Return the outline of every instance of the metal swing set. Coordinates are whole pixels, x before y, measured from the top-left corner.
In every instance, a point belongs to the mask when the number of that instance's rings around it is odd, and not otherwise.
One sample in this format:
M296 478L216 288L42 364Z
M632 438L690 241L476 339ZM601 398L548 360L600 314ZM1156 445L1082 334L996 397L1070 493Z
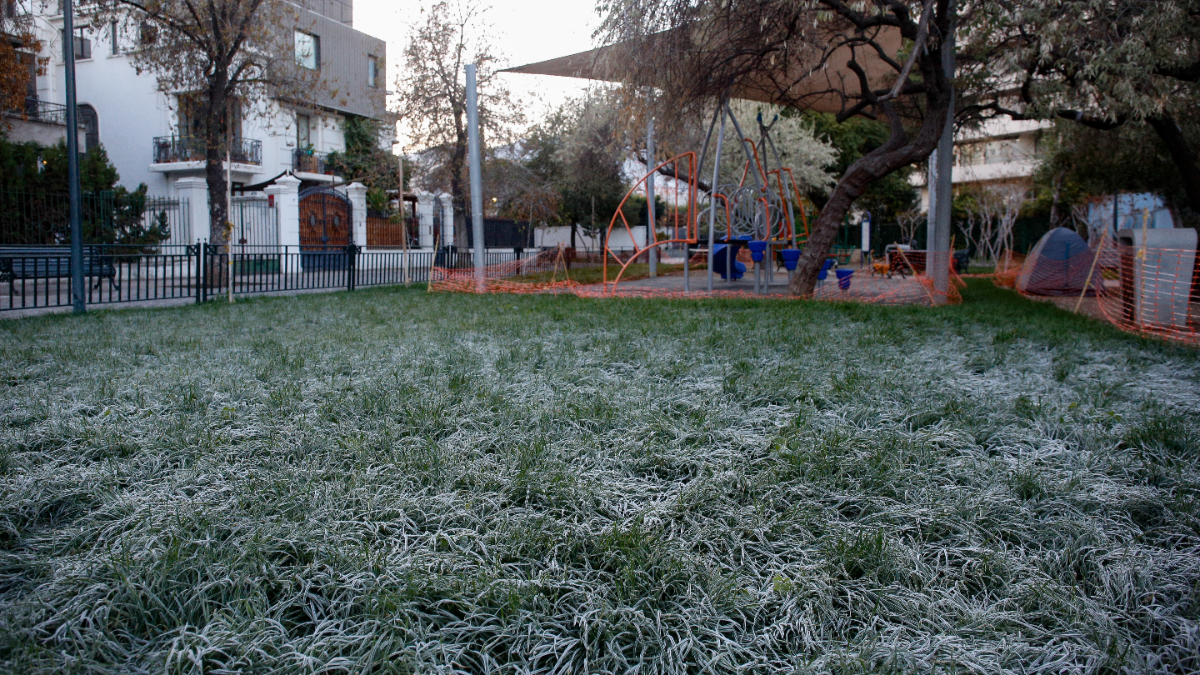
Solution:
M714 291L714 272L719 272L730 283L741 276L736 256L739 248L748 247L754 264L755 293L765 292L773 280L774 261L782 262L789 274L796 269L801 247L808 239L808 222L805 201L790 167L784 167L771 133L779 115L766 125L760 112L757 117L758 141L745 134L727 101L721 101L713 115L698 159L695 152L685 152L654 165L625 195L606 230L604 242L604 289L612 294L633 262L645 257L654 276L657 253L666 246L684 246L684 292L691 292L690 247L699 246L703 235L707 245L707 292ZM727 122L732 124L745 158L738 183L721 183L720 169ZM655 215L655 176L667 176L672 193L670 236L659 240ZM647 197L647 221L645 237L638 239L625 213L624 205L639 192ZM621 262L620 254L611 247L613 230L622 227L635 248L610 278L610 259ZM699 184L698 173L705 160L716 129L712 182L707 191ZM654 161L653 120L647 133L648 164ZM686 190L686 211L680 215L680 189ZM699 193L708 192L708 203L697 211ZM681 164L687 171L681 175Z

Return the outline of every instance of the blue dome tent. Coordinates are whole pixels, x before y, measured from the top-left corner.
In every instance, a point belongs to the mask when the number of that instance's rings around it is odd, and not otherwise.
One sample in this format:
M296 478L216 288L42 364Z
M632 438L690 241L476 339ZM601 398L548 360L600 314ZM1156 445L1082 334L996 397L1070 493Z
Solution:
M1028 294L1050 296L1059 295L1078 295L1084 291L1093 262L1094 256L1086 241L1073 230L1059 227L1047 232L1037 243L1027 258L1016 283L1017 291Z

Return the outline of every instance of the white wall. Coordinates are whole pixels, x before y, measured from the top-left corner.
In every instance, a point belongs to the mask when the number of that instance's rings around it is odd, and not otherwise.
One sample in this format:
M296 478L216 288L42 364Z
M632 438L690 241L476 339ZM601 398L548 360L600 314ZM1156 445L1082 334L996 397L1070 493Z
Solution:
M152 158L152 137L169 133L171 117L164 95L158 93L155 79L148 75L138 75L125 55L112 55L108 30L91 31L92 59L76 60L77 103L90 105L97 110L101 142L120 175L120 184L132 189L142 182L147 185L151 194L170 194L166 178L149 170ZM60 16L47 22L37 22L43 46L42 55L51 57L45 75L38 78L39 98L65 104L65 70L62 57L61 20Z
M153 137L178 135L174 97L158 92L156 76L149 73L138 74L129 55L112 52L109 28L91 30L88 36L92 43L92 58L76 60L77 100L80 105L89 104L97 111L100 141L120 176L120 184L132 189L144 182L152 195L175 195L173 182L186 174L175 172L169 174L153 170ZM292 168L292 151L296 144L295 111L273 100L263 102L244 116L242 138L262 142L262 165L250 167L250 172L234 175L234 181L260 182ZM50 102L65 103L64 74L61 33L62 19L60 15L46 14L34 23L43 46L41 55L50 59L45 75L38 77L39 98ZM310 111L313 146L320 152L341 151L345 148L341 117L333 113ZM202 166L188 170L186 175L203 176ZM47 12L57 11L57 3L52 3ZM76 23L85 25L88 19L80 17Z
M564 226L557 227L540 227L535 229L534 236L535 247L555 247L561 245L569 248L571 239L570 232L570 227ZM635 248L633 241L624 227L614 227L609 240L609 246L614 250L631 250ZM581 227L576 234L576 249L600 252L603 247L603 234L594 240L586 235ZM632 231L639 244L644 241L646 226L633 226Z

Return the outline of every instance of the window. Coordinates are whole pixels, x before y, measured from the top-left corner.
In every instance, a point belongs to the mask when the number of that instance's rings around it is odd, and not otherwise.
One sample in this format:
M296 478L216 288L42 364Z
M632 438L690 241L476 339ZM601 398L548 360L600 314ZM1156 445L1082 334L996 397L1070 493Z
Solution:
M138 42L141 47L149 47L156 43L157 39L157 27L149 22L142 22L139 28Z
M297 131L297 148L303 150L311 147L311 118L307 115L302 115L298 114L296 117Z
M984 153L984 144L976 142L957 145L955 149L956 161L956 165L973 165L980 164Z
M373 88L378 87L378 64L377 57L373 56L368 56L368 61L367 80L368 86Z
M1009 140L1001 140L988 143L985 148L985 164L1006 163L1016 160L1016 145L1015 141Z
M77 117L79 124L83 126L85 130L85 151L89 151L100 145L98 115L93 106L86 104L77 105Z
M23 52L18 52L18 62L26 71L26 99L36 100L38 96L37 91L37 59L34 55Z
M81 26L75 28L75 33L73 39L74 55L76 60L89 59L92 57L92 47L90 39L86 37L89 26ZM65 30L59 34L63 41L63 58L66 59L66 47L67 47Z
M179 94L177 102L178 135L182 138L204 139L206 129L206 121L210 120L219 123L214 117L206 114L203 100L198 94ZM240 143L242 138L242 113L240 103L236 100L230 100L228 110L228 124L233 136L232 140L234 144Z
M298 31L294 31L295 56L296 64L306 69L317 70L320 66L320 40L318 36Z
M117 55L121 53L120 42L119 25L117 21L112 21L110 25L110 55Z

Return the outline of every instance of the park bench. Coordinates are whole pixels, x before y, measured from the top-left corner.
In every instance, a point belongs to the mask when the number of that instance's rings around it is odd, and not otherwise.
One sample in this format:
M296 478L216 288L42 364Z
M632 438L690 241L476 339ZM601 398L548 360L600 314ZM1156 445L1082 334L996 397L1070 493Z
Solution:
M890 243L885 249L886 263L886 274L889 278L897 274L903 278L910 273L925 273L927 250L914 250ZM967 249L952 251L952 269L959 274L966 274L971 256Z
M67 278L71 277L71 257L70 246L62 245L48 246L0 246L0 282L8 282L12 290L18 293L15 282L19 280L38 279ZM117 269L110 258L101 255L97 247L84 247L83 271L85 278L93 278L97 280L93 288L98 287L106 277L112 286L119 291L121 286L117 280Z

